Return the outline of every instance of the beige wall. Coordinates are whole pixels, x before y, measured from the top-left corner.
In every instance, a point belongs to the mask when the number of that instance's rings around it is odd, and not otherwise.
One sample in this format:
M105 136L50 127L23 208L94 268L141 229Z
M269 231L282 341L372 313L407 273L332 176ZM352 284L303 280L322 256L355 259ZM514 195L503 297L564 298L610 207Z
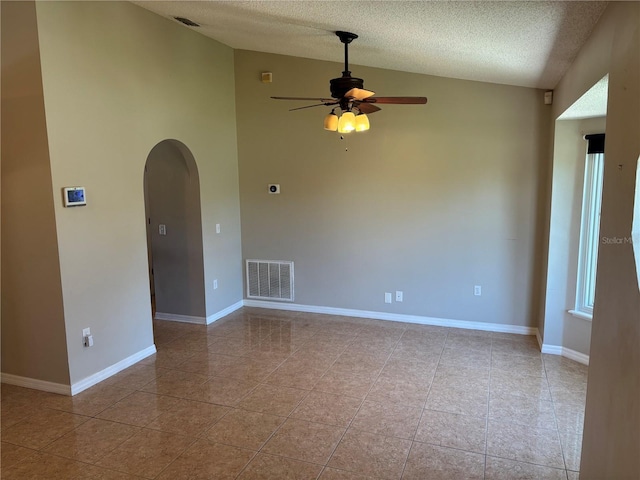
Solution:
M603 133L605 129L606 119L602 117L578 120L557 120L555 131L552 189L551 226L548 265L548 279L546 297L544 343L549 346L561 346L588 355L592 322L569 315L568 310L575 308L575 301L584 179L584 171L587 143L583 135L594 133Z
M237 50L235 55L239 157L244 258L295 261L296 303L303 304L526 326L534 326L533 307L535 243L539 177L550 119L550 107L542 105L542 91L353 66L353 75L365 78L365 87L384 95L426 95L430 102L425 106L384 106L383 111L370 115L371 131L344 137L322 130L322 120L329 110L323 107L291 112L287 109L306 104L271 100L269 96L328 96L328 80L341 74L341 64ZM404 291L404 303L384 304L384 292ZM261 84L260 71L273 71L273 84ZM267 183L280 183L281 195L267 194ZM473 296L474 285L482 285L482 297ZM350 53L357 59L357 45Z
M62 202L61 190L52 188L42 86L35 7L32 3L14 2L2 2L1 49L2 68L1 77L2 167L1 171L2 183L1 211L2 223L2 329L2 373L62 384L69 384L61 279L53 201Z
M592 325L589 372L581 471L580 479L637 479L640 475L640 373L640 296L631 243L617 245L602 245L599 251L595 309ZM554 116L560 113L605 74L609 72L609 91L606 132L607 136L600 237L630 237L631 231L636 165L640 150L640 6L637 2L615 2L608 7L588 42L582 49L574 63L556 89L557 102L554 106Z
M143 185L143 169L150 150L163 139L177 139L192 151L200 174L207 315L212 314L241 300L240 237L236 143L234 115L233 50L177 24L126 2L41 2L36 5L41 48L44 94L54 192L67 185L84 185L87 189L88 206L65 210L58 198L54 197L71 377L72 384L144 349L153 344L148 280ZM83 327L91 327L95 342L94 348L84 349L80 340ZM213 292L213 278L219 278L220 288ZM215 223L221 223L223 233L215 235Z

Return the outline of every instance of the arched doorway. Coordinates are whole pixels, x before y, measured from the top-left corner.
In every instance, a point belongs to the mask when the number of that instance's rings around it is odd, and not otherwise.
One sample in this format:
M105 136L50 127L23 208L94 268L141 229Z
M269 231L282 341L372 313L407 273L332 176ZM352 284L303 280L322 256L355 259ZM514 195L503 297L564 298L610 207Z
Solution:
M150 285L154 318L159 319L205 323L205 297L202 229L198 170L193 156L188 148L180 141L168 139L157 144L148 155L144 173L144 187L149 261Z

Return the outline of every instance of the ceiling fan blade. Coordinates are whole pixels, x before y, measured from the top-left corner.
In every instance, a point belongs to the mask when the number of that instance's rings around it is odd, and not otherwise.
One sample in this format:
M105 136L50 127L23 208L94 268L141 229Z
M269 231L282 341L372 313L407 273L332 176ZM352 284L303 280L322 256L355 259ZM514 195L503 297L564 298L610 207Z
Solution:
M381 108L374 105L370 103L360 102L353 102L355 103L355 107L362 113L367 114L371 114L381 110Z
M370 91L363 89L356 88L352 88L352 89L346 92L344 96L346 98L352 98L360 101L375 95L375 92Z
M371 103L392 104L427 104L427 97L371 97L363 100L363 102Z
M330 102L331 103L335 102L335 99L331 98L327 98L307 97L279 97L273 96L269 98L281 100L296 100L313 101L317 101L326 103Z
M322 103L310 105L289 109L289 111L293 111L298 110L315 107L320 106L328 106L335 105L339 102L334 102L330 103Z

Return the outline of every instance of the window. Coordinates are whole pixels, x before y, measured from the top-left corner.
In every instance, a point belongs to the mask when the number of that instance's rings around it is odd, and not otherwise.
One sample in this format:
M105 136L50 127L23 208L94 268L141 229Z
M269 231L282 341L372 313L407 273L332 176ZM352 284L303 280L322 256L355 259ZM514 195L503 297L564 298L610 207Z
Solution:
M604 158L604 144L605 138L604 134L585 135L588 145L585 167L581 225L575 310L570 313L588 319L592 318L595 296L596 274L599 238L600 216L603 184Z

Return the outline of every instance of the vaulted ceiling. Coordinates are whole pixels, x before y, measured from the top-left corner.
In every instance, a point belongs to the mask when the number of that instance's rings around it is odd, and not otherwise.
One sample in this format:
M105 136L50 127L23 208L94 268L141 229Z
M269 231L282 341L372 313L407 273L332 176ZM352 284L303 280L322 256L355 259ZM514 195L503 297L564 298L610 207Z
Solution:
M332 32L339 30L354 32L360 36L350 47L350 63L354 64L448 77L546 89L554 88L590 34L608 2L552 1L325 1L175 1L138 1L132 2L165 17L185 17L197 23L200 27L188 27L234 48L340 62L343 58L343 46Z

